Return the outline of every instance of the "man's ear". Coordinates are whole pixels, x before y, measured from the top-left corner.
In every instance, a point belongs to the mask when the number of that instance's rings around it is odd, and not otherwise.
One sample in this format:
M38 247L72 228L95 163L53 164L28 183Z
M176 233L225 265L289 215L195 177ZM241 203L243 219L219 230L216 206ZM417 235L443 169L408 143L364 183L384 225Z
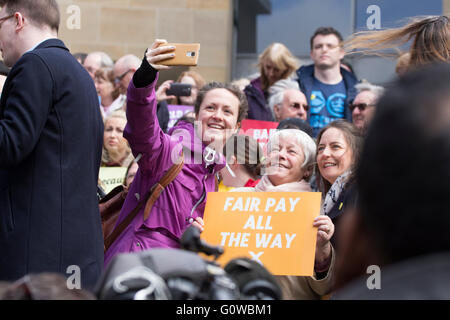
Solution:
M14 18L16 22L16 26L15 30L18 31L22 30L24 28L25 24L25 19L21 13L20 12L16 12L14 15Z
M280 119L281 113L281 106L280 104L276 104L276 106L275 104L273 108L274 114L276 119Z

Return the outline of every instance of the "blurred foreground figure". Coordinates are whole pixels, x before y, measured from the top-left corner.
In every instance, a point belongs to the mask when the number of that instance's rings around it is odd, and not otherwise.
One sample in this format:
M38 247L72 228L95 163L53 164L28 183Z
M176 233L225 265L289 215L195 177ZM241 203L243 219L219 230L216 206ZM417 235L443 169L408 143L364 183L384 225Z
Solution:
M358 205L343 217L347 220L341 225L347 229L341 233L341 249L337 264L337 286L339 290L335 297L339 299L450 299L450 238L450 211L449 206L450 184L450 65L440 64L407 73L392 86L380 100L369 129L357 171Z
M0 300L96 300L96 298L91 292L80 289L70 289L68 286L68 280L63 275L56 273L40 273L38 274L32 274L24 276L13 283L0 282Z

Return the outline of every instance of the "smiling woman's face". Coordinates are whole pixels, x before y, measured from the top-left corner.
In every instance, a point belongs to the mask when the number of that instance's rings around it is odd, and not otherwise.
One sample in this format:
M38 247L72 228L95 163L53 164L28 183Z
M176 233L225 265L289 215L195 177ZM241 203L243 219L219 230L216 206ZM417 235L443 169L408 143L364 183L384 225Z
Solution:
M201 132L197 132L198 136L202 139L203 143L208 144L215 142L224 145L226 141L226 139L234 133L238 127L237 121L239 110L239 99L232 93L226 89L220 88L216 88L207 92L199 108L199 112L196 116L196 121L200 121L201 125L197 128L201 129Z
M333 184L337 178L351 167L353 160L353 153L342 131L336 128L328 128L322 135L317 148L317 162L319 170L324 179Z
M278 144L272 146L268 155L268 161L266 165L266 173L273 185L277 186L282 184L300 181L305 176L305 171L302 167L305 157L303 150L299 145L280 135Z

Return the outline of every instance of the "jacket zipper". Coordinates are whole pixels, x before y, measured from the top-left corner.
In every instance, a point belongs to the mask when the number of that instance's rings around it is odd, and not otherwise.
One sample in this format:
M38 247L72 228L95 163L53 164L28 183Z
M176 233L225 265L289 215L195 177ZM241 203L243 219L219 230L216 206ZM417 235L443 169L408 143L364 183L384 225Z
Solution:
M201 197L197 203L195 204L190 213L190 219L187 220L189 220L193 219L192 218L193 213L197 207L198 207L205 197L206 195L206 190L205 187ZM206 180L207 176L206 174L203 180Z

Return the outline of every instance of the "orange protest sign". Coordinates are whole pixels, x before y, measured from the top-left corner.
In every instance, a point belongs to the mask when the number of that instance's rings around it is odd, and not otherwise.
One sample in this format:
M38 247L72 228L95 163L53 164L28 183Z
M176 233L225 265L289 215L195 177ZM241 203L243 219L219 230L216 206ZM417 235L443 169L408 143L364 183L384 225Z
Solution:
M225 253L216 261L223 266L232 259L245 256L261 263L274 275L313 276L314 260L317 232L317 228L313 227L313 221L320 213L321 194L316 192L212 192L208 194L204 216L205 228L202 234L201 238L211 244L223 246Z

